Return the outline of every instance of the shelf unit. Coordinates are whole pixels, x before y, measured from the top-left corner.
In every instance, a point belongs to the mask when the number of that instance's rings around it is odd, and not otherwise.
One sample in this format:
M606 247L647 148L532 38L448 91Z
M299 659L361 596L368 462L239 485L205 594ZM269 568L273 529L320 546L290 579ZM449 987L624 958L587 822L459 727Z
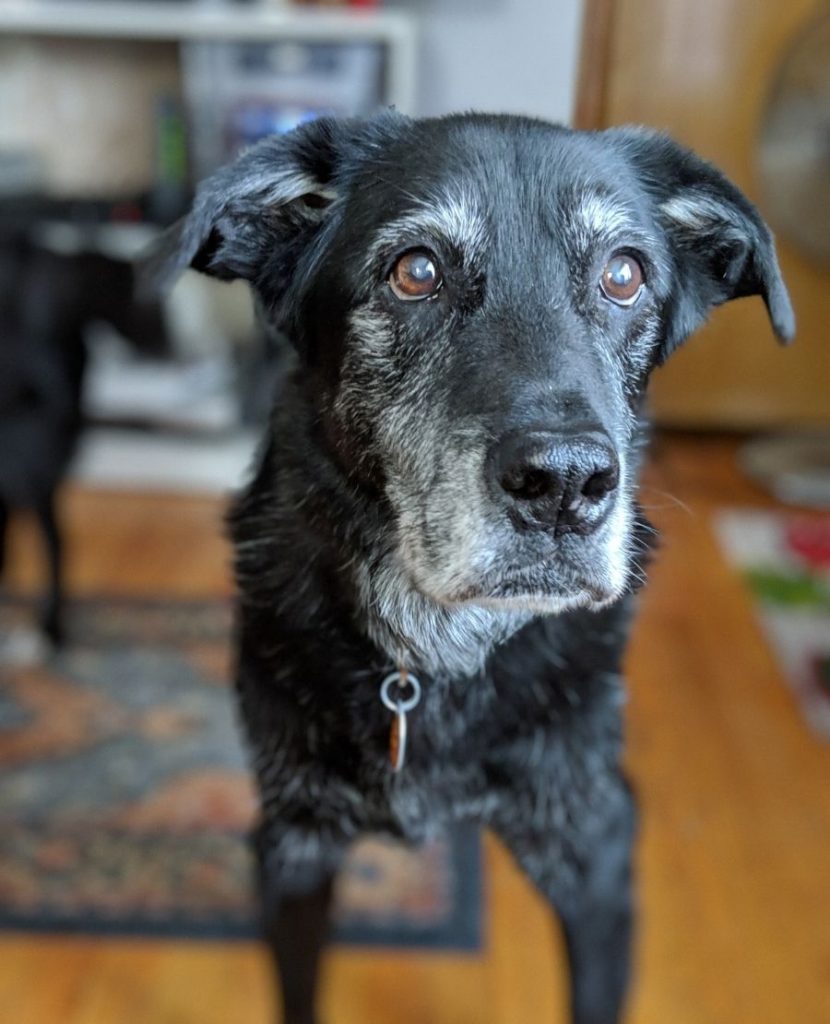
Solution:
M367 43L382 46L385 54L382 100L406 113L415 113L416 53L416 19L398 11L343 9L304 9L284 5L165 2L85 0L0 0L0 40L87 40L92 47L112 41L173 44L178 50L179 72L184 83L195 51L211 49L201 44L224 43ZM129 259L142 249L155 229L148 225L81 225L58 222L41 224L37 234L42 244L58 252L96 251ZM204 306L201 316L206 324L239 319L238 331L248 330L249 313L239 314L225 289L216 289L208 299L209 282L202 281L195 290L171 299L195 311ZM92 437L92 455L87 448L87 471L93 473L97 482L119 480L117 468L127 466L138 456L123 437ZM226 442L228 467L222 486L237 486L241 465L251 460L248 444L230 439ZM152 466L170 459L162 432L151 436L139 457ZM211 467L216 465L216 437L209 441ZM217 319L216 310L224 305L224 314Z
M5 0L0 6L0 35L171 41L253 41L286 40L333 42L366 41L384 44L388 51L386 90L386 101L404 112L414 112L416 71L416 28L414 19L404 12L354 9L299 9L288 6L278 6L145 2L107 2L96 0Z

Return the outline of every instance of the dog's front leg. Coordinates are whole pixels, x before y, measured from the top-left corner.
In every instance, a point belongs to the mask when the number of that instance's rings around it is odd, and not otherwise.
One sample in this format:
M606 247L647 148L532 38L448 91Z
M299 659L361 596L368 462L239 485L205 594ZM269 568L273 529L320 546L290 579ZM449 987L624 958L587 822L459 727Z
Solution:
M634 803L626 789L627 798L616 814L610 815L586 862L583 876L574 888L551 894L551 899L560 915L569 959L572 993L572 1009L574 1024L616 1024L620 1019L630 974L632 930L632 892L631 863L635 816Z
M254 844L257 860L258 878L264 933L281 986L282 1014L278 1019L283 1024L316 1024L315 999L321 954L328 933L329 917L336 868L342 858L342 851L323 844L318 837L307 832L300 835L298 830L263 826L254 833Z
M562 806L537 791L528 802L519 801L505 808L494 825L522 867L557 912L562 923L569 964L573 1024L617 1024L621 1020L630 971L632 927L632 848L636 816L634 801L625 780L619 775L605 794L604 807L586 807L583 819L576 801L562 817ZM517 809L523 806L529 811L525 820Z
M56 511L54 494L50 493L41 496L36 503L35 511L43 536L49 572L48 585L41 616L41 627L48 638L56 647L61 645L64 639L63 628L62 541Z
M0 496L0 580L2 580L3 573L5 568L7 535L9 523L9 507Z

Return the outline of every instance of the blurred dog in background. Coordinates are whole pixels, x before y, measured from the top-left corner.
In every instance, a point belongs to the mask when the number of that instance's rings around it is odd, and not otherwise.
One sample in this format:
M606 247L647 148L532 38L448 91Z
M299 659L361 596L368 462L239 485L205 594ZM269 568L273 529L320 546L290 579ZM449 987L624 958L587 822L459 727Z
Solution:
M31 231L17 228L0 235L0 578L4 567L9 521L14 510L33 512L42 533L48 569L48 581L40 615L41 628L52 644L59 645L64 638L63 543L55 496L76 446L82 425L82 385L86 360L85 329L92 321L105 320L133 342L164 337L159 304L136 305L133 298L134 272L130 262L95 253L64 254L52 250L35 240Z

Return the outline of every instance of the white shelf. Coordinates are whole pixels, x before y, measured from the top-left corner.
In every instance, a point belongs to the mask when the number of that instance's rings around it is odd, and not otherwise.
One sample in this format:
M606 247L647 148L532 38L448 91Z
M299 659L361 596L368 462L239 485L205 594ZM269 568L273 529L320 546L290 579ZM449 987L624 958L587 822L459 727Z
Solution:
M404 13L387 11L314 9L300 10L288 7L262 7L251 5L202 5L186 3L138 2L106 2L95 0L8 0L0 5L0 33L147 39L245 39L265 37L292 37L317 40L348 39L390 41L411 33L412 22Z
M390 50L388 101L405 111L411 111L414 100L415 61L415 23L405 12L391 11L312 9L303 10L291 7L266 7L251 5L204 5L184 3L136 2L105 2L101 0L0 0L0 35L22 35L102 39L171 40L246 40L293 39L309 41L366 41L384 43Z

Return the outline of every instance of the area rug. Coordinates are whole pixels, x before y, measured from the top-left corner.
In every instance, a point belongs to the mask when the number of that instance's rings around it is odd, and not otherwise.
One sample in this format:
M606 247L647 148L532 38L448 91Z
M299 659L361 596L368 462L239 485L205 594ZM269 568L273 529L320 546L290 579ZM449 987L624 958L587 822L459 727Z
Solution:
M807 722L813 731L825 739L830 739L830 516L732 509L722 511L716 518L716 530L727 558L740 571L754 598L761 623Z
M73 602L69 623L71 643L64 653L44 660L24 655L37 647L25 641L32 609L9 599L0 601L0 927L48 931L189 937L255 937L257 930L247 835L256 811L228 683L230 610L224 602L145 601L101 598ZM465 830L414 851L371 836L356 846L338 885L335 937L351 943L473 950L480 946L481 882L479 837L474 830Z

